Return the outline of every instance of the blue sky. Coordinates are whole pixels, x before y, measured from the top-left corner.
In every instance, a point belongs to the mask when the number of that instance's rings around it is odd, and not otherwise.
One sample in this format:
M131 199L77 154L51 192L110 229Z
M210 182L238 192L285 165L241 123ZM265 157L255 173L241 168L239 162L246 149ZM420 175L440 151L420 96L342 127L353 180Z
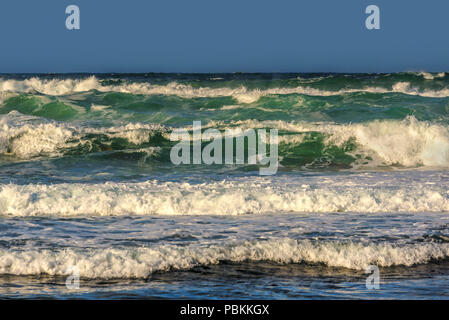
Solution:
M449 71L449 0L370 0L225 0L129 0L125 1L105 0L2 0L0 4L0 73L17 72L382 72L405 71ZM81 13L81 30L70 31L65 28L65 8L71 4L79 5ZM365 8L371 4L378 5L381 11L381 30L366 30L365 25Z

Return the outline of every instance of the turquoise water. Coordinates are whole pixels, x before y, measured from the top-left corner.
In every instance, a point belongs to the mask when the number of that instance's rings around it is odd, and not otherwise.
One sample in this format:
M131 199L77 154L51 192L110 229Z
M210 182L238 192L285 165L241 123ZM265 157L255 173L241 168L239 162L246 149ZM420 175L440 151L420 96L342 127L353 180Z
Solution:
M447 298L449 243L449 129L449 76L444 73L402 73L398 74L276 74L2 75L0 81L0 297L172 298ZM201 121L204 130L278 129L279 168L275 176L259 176L259 164L174 165L170 160L170 151L177 141L169 141L173 129L184 129L191 133L193 121ZM370 265L379 266L381 284L378 290L367 290L365 269ZM81 284L77 291L66 288L67 269L70 265L79 267Z

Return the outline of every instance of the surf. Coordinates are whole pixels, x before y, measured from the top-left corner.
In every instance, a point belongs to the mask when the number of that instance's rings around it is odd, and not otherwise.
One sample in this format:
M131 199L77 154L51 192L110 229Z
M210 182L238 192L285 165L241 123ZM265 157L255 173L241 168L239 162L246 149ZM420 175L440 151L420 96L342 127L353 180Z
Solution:
M166 272L172 270L187 270L199 266L215 265L225 262L237 263L246 261L259 262L267 261L279 264L296 264L321 265L358 270L365 270L368 265L376 264L380 267L411 266L447 259L449 255L449 244L421 243L405 245L397 245L385 243L374 244L346 241L326 241L322 242L282 238L262 241L245 241L207 246L160 246L137 248L68 249L62 250L8 250L0 249L0 275L42 275L61 276L66 275L66 269L76 261L82 278L89 279L144 279L156 272Z

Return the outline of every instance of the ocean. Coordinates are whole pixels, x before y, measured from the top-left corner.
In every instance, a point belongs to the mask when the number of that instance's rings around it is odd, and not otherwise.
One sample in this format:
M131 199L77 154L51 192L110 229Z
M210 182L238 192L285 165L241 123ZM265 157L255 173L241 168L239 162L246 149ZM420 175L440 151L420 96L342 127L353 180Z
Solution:
M127 298L232 299L448 299L449 292L449 73L408 72L389 74L88 74L0 74L0 298L113 299ZM174 129L184 129L191 133L193 121L201 121L204 130L278 129L278 169L275 175L260 175L261 164L172 164L170 153L176 142L169 139ZM369 270L378 270L378 286L369 279L374 273Z

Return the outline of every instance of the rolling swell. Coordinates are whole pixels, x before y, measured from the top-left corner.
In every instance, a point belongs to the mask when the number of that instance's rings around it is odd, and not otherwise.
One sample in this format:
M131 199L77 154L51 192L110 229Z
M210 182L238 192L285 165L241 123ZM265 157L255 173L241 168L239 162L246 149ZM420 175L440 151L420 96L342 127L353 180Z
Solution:
M42 275L64 276L71 264L79 267L83 279L145 279L155 273L219 265L218 270L230 270L229 264L247 263L251 273L257 273L262 262L272 265L296 264L337 274L344 268L348 274L361 274L369 264L401 271L420 264L435 266L441 273L448 269L437 267L448 262L449 160L449 77L446 73L411 73L359 75L324 74L130 75L3 75L0 82L0 277L7 275L37 279ZM222 133L251 129L278 129L279 170L275 176L259 176L256 165L197 165L175 166L170 162L170 151L177 142L169 140L174 128L192 129L192 121L202 121L203 129L216 128ZM236 271L241 280L249 274L242 271ZM391 269L381 271L387 278Z
M412 167L449 167L449 133L447 125L418 120L412 116L400 121L392 120L377 120L353 124L317 123L275 120L213 121L205 122L205 128L218 128L223 134L226 130L269 129L279 129L279 150L280 164L283 168L316 169L349 169L387 167L395 168ZM48 120L39 117L27 116L14 111L0 117L0 154L8 161L27 160L37 158L54 158L89 154L100 155L104 157L122 155L125 160L131 154L140 154L150 161L156 157L160 161L170 164L170 149L176 142L170 140L170 133L173 127L159 124L135 123L106 127ZM191 126L185 126L186 129L191 131ZM203 147L208 143L203 142Z
M4 257L0 262L0 274L17 275L44 275L61 276L66 275L67 268L76 262L80 270L80 277L93 279L128 278L146 278L154 272L191 269L197 266L204 266L218 264L224 262L238 263L248 261L256 262L261 261L275 262L279 264L296 263L303 263L313 265L321 264L331 267L336 267L357 270L365 270L367 266L375 264L381 267L410 266L443 260L449 258L449 244L426 243L405 245L377 244L370 244L334 241L321 242L283 238L264 241L243 241L239 243L232 243L208 246L163 246L147 248L119 248L83 250L69 249L62 251L39 250L7 251L0 249L0 256Z
M254 101L254 98L269 94L289 94L294 93L323 96L355 92L370 92L377 93L398 92L411 95L417 95L433 97L445 97L449 95L449 91L447 86L449 79L446 73L419 73L379 74L346 74L286 74L282 75L268 74L263 75L253 74L231 74L211 76L212 75L195 75L191 78L186 75L153 75L149 74L133 75L97 75L93 76L79 75L70 75L57 77L37 75L38 76L10 77L4 75L0 81L0 92L37 92L48 95L58 96L95 90L102 92L119 92L136 94L177 95L183 97L237 96L241 95L242 101Z

